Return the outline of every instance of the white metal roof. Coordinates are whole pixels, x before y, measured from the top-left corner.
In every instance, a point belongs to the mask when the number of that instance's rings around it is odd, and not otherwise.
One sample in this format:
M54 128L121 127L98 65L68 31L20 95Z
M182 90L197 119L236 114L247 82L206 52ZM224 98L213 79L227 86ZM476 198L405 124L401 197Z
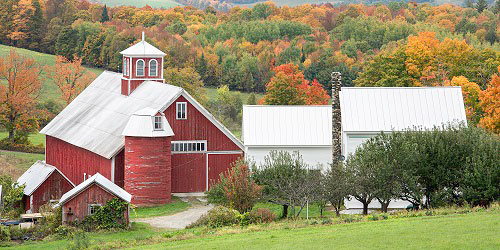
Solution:
M103 176L99 173L96 174L89 178L72 189L63 195L59 201L59 205L63 205L77 195L82 192L93 184L97 184L104 189L109 192L115 195L123 200L127 202L131 202L132 195L127 192Z
M25 173L19 177L17 181L18 185L25 185L24 192L25 195L30 196L54 171L58 171L64 178L66 178L73 187L75 185L61 173L57 168L42 161L36 161Z
M128 96L121 95L121 78L122 74L106 71L99 76L59 114L46 126L42 129L40 133L55 137L71 144L88 150L109 159L118 153L124 147L124 139L122 133L132 114L142 109L147 108L162 112L166 109L181 95L187 99L217 127L237 145L243 149L242 143L226 128L219 122L214 117L186 92L182 88L168 84L151 81L144 82Z
M425 129L451 122L466 122L465 110L460 87L444 87L386 88L375 87L369 88L351 87L342 89L340 96L343 132L361 132L376 133L382 131L399 131L416 126ZM331 126L332 118L330 105L314 106L285 106L258 105L254 106L243 106L243 139L245 146L331 146Z
M121 55L130 56L160 56L162 57L166 55L166 54L157 48L150 44L144 40L143 40L119 53L123 54Z
M160 137L173 136L174 134L171 127L165 117L163 113L161 113L162 126L162 130L155 130L153 126L154 122L154 117L159 111L151 108L146 108L141 110L140 110L132 115L129 120L123 131L122 135L125 136L150 137Z

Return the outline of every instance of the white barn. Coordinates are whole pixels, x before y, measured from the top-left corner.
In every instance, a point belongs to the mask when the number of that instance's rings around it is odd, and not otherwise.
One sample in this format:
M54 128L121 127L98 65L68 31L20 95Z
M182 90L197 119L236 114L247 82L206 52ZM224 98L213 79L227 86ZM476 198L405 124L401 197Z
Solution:
M417 127L427 129L449 123L466 123L465 111L461 88L457 87L343 87L340 92L340 100L342 120L342 154L347 156L355 151L357 147L365 141L381 132L401 131L408 128ZM326 167L332 160L332 109L330 105L308 106L250 105L245 105L243 109L242 139L244 143L246 158L254 160L257 164L264 161L264 157L272 150L299 151L305 162L312 166L319 166ZM407 203L394 202L390 207L405 207ZM356 208L361 204L351 200L347 205ZM378 202L373 202L370 206L380 208Z

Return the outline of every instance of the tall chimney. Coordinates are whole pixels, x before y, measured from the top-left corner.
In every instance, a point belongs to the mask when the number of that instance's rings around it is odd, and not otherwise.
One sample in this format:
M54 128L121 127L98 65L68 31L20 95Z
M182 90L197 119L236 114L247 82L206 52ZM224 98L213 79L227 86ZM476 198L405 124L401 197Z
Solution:
M332 140L332 162L335 166L338 163L343 160L341 148L342 138L341 129L342 131L341 122L341 114L339 94L341 90L341 72L332 72L331 76L332 80Z

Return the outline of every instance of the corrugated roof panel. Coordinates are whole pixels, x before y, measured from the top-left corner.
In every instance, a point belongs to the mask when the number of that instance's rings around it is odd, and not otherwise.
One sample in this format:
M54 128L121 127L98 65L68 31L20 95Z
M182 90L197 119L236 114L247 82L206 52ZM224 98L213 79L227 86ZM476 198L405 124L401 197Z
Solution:
M342 118L342 128L344 132L362 132L399 131L410 128L417 127L427 129L450 122L466 122L464 106L460 87L383 88L355 88L342 88L340 95ZM270 146L274 145L289 146L331 146L331 106L327 105L321 106L243 106L243 137L246 146Z

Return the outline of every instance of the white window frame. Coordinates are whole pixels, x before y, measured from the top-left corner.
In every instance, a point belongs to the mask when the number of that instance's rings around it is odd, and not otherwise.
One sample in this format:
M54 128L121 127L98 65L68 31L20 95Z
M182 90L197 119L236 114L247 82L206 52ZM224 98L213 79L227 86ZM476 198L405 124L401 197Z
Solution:
M153 129L156 131L161 131L163 130L163 126L162 117L161 115L157 115L153 117ZM158 128L157 125L157 124L159 124ZM160 120L157 120L158 119Z
M86 215L90 215L89 216L94 214L95 212L95 210L93 214L92 212L92 208L97 207L102 207L102 204L88 204L88 214Z
M176 119L179 120L186 120L187 118L187 102L177 102L176 105ZM184 117L180 117L179 115L179 113L180 115L179 110L181 106L184 106Z
M171 144L171 152L174 153L200 153L207 152L207 141L205 140L191 140L189 141L172 141Z
M145 76L145 61L142 59L138 59L136 62L136 76ZM142 74L139 74L139 65L138 67L139 62L142 62L143 65L142 70Z
M123 65L123 74L126 76L130 75L128 73L128 62L127 58L124 58Z
M152 76L157 77L158 75L158 61L155 59L151 59L149 62L149 76ZM155 68L154 74L150 74L152 73L152 68L151 64L154 62L156 63Z

